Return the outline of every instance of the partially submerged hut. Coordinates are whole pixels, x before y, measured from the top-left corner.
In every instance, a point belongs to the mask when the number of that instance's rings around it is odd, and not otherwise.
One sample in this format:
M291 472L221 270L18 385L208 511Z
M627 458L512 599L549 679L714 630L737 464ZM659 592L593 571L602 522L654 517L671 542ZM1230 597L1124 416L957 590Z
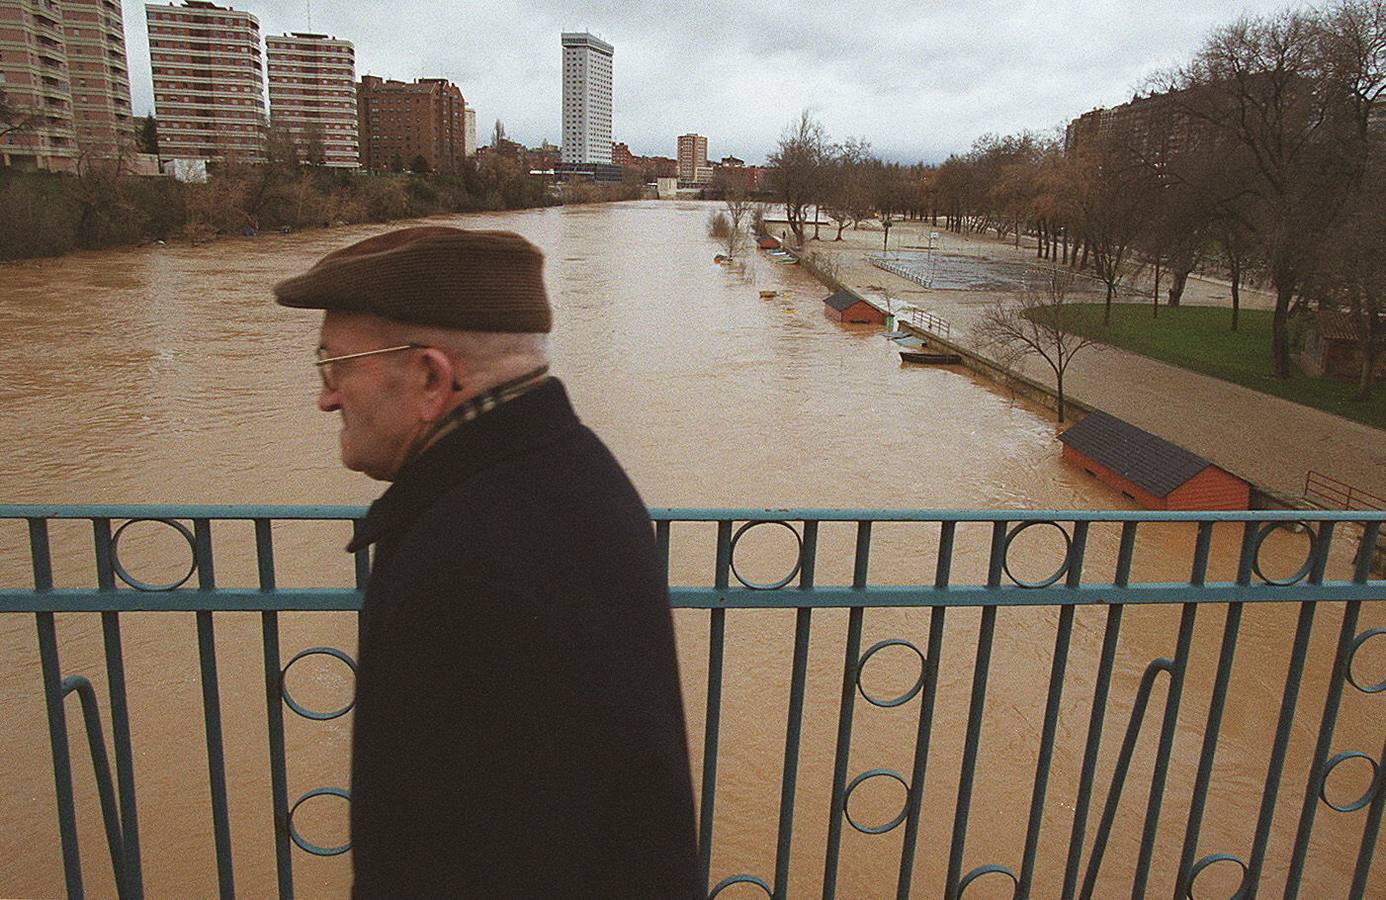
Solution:
M1103 412L1095 411L1059 435L1063 457L1147 508L1169 510L1231 510L1249 508L1250 484L1192 452Z
M824 299L825 313L831 320L846 324L872 324L885 325L886 314L846 289L841 289Z

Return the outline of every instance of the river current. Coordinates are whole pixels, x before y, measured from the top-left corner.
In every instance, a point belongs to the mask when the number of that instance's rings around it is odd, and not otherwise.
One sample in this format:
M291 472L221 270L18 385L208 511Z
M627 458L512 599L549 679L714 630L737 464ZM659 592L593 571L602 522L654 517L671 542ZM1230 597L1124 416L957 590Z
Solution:
M438 218L430 222L516 230L542 248L556 325L550 355L582 418L605 439L651 507L1130 508L1130 501L1061 461L1052 415L959 368L904 366L878 327L841 326L823 316L824 287L797 267L777 266L752 250L731 266L717 266L705 226L712 204L645 202ZM315 410L316 314L275 307L269 287L330 251L387 227L357 226L197 245L168 244L0 266L0 481L3 503L369 503L381 487L337 464L336 417ZM146 894L203 897L216 891L193 616L124 615ZM750 611L729 615L712 875L773 872L794 613ZM965 866L999 862L1018 870L1054 638L1055 610L1001 610ZM54 896L64 890L32 616L0 616L0 896ZM1249 698L1229 708L1200 852L1248 853L1297 610L1275 604L1247 610L1232 696ZM258 615L217 616L237 891L245 897L274 892ZM815 613L789 896L821 893L846 613ZM946 632L915 879L917 897L938 896L946 866L979 613L956 610ZM1105 613L1078 611L1035 896L1056 895ZM1157 893L1179 850L1224 612L1210 607L1200 620L1156 854ZM1152 657L1172 654L1178 609L1131 609L1126 617L1095 800L1101 802L1141 670ZM290 798L321 785L345 785L351 716L319 724L289 717ZM859 705L849 775L880 766L910 771L918 701L894 711ZM1096 895L1128 891L1159 721L1149 718ZM893 896L903 829L872 837L845 830L838 897ZM350 583L342 530L305 526L280 540L281 584ZM113 894L81 718L68 702L85 876L93 896ZM1325 609L1316 627L1287 773L1303 772L1312 744L1341 609ZM1305 895L1320 896L1349 878L1361 825L1321 809ZM707 613L676 612L695 772L699 772L706 677ZM872 577L909 583L929 580L933 556L916 552L923 529L880 532ZM104 703L99 617L59 615L64 674L91 673ZM355 652L351 616L284 615L284 655L326 643ZM1190 530L1152 527L1137 575L1188 577ZM350 676L325 657L292 672L295 694L328 708L350 697ZM179 542L152 528L130 541L129 555L149 582L178 576ZM350 880L346 858L314 859L293 851L300 896L341 896ZM90 533L54 525L58 584L90 584ZM870 610L862 645L893 636L927 643L927 610ZM295 822L320 845L345 841L345 808L326 798L307 803ZM1346 698L1336 748L1370 751L1380 739L1371 708ZM1304 779L1287 775L1267 872L1284 869ZM880 778L853 797L852 815L866 824L890 820L904 792ZM0 579L28 585L27 533L11 523L0 530ZM850 533L825 527L819 584L850 578ZM893 647L868 686L885 695L910 687L919 661ZM673 581L707 583L709 538L691 529L687 555L674 548ZM771 536L748 542L747 577L772 582L782 570L786 547ZM1032 578L1053 570L1055 547L1032 534L1012 558ZM1268 561L1293 572L1304 544L1287 533L1268 542ZM959 574L985 563L984 533L959 541ZM1110 572L1115 535L1095 534L1089 564ZM1217 532L1214 565L1224 578L1239 535ZM1237 883L1213 869L1199 887L1227 896ZM1009 896L1009 885L982 880L967 896ZM253 570L253 561L221 558L217 574ZM1355 797L1366 775L1349 772L1339 793Z

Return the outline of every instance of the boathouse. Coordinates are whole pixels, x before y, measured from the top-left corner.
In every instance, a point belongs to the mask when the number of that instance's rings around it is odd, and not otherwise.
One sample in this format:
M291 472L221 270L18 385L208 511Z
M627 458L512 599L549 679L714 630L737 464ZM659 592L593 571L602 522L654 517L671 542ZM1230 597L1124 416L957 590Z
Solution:
M1350 381L1359 378L1362 366L1361 325L1351 313L1339 310L1321 310L1311 320L1306 331L1303 350L1297 359L1306 373L1314 377L1326 377ZM1386 335L1378 343L1374 374L1377 379L1386 377Z
M856 295L844 289L841 289L824 299L825 313L832 320L847 324L885 324L885 313L865 301Z
M1095 411L1059 435L1063 457L1147 508L1167 510L1228 510L1249 508L1249 484L1192 452L1103 412Z

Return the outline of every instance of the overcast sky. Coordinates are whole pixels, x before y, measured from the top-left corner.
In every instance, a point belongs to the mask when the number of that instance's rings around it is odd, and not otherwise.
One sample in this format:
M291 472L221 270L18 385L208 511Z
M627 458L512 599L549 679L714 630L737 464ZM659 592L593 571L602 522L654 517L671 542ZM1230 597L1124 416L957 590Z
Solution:
M733 2L729 0L593 2L542 0L232 0L229 5L256 15L264 35L311 30L318 32L354 42L358 72L405 80L426 76L451 78L477 113L479 140L501 119L510 137L531 146L560 139L561 31L589 31L613 45L613 140L626 142L635 154L675 156L676 135L693 131L708 136L710 158L732 155L761 164L786 126L806 107L824 124L830 138L864 137L884 159L937 162L988 132L1047 131L1096 106L1123 103L1150 73L1188 58L1211 29L1242 14L1263 14L1297 4L1292 0L1139 0L910 0L906 2ZM144 3L123 0L135 112L153 112Z

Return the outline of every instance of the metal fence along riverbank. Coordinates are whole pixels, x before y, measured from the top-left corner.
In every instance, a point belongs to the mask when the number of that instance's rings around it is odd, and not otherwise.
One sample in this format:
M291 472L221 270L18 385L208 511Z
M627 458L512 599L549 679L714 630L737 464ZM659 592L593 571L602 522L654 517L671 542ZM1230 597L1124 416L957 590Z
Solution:
M670 570L675 615L699 617L706 643L680 640L685 676L706 685L689 718L698 785L701 855L710 896L857 896L842 883L848 855L878 895L963 897L977 880L1014 882L1017 896L1191 895L1238 890L1237 896L1367 896L1381 839L1386 680L1372 670L1386 641L1386 580L1372 579L1368 562L1386 513L662 509L653 511L657 539ZM275 553L285 540L339 545L362 509L345 507L0 506L10 550L21 550L32 578L0 586L0 617L6 627L25 617L36 627L37 668L0 663L7 681L26 679L45 696L47 734L7 730L7 742L49 744L52 769L24 775L56 789L57 846L32 846L34 855L61 854L67 895L108 884L124 898L144 895L140 749L161 737L137 731L127 670L137 654L121 630L131 621L195 619L200 710L184 719L205 749L182 788L211 827L208 845L185 847L215 868L221 896L235 894L240 853L271 853L279 896L295 894L295 866L349 851L347 843L308 834L295 815L306 802L350 798L285 743L286 718L332 722L352 706L316 711L290 687L289 671L311 657L335 660L348 684L355 648L286 640L287 621L358 611L370 560L357 552L348 576L286 587ZM260 684L252 701L222 683L217 627L247 613L257 619ZM737 666L763 667L755 648L770 641L793 645L784 671L765 675L757 730L722 727ZM265 830L239 818L228 803L228 751L252 741L263 746ZM999 748L987 738L997 717L1026 714L1007 686L1016 678L1043 690L1034 749ZM779 766L757 780L774 799L748 814L742 781L718 770L749 753L771 754ZM994 758L1030 772L1024 795L988 798ZM754 858L738 858L718 848L755 818L768 839ZM177 553L122 554L122 538L154 530L172 539ZM1248 746L1237 722L1260 709L1277 722L1266 746ZM1169 626L1150 640L1129 638L1122 623L1167 609ZM801 772L802 747L831 739L831 772ZM1238 661L1273 654L1284 680L1246 679ZM1048 655L1020 659L1007 641L1018 628ZM810 674L809 654L836 654L831 684ZM84 543L92 568L78 573L53 563ZM140 575L150 557L166 569L177 555L174 577ZM1284 547L1301 553L1285 572ZM96 648L72 652L67 636Z

